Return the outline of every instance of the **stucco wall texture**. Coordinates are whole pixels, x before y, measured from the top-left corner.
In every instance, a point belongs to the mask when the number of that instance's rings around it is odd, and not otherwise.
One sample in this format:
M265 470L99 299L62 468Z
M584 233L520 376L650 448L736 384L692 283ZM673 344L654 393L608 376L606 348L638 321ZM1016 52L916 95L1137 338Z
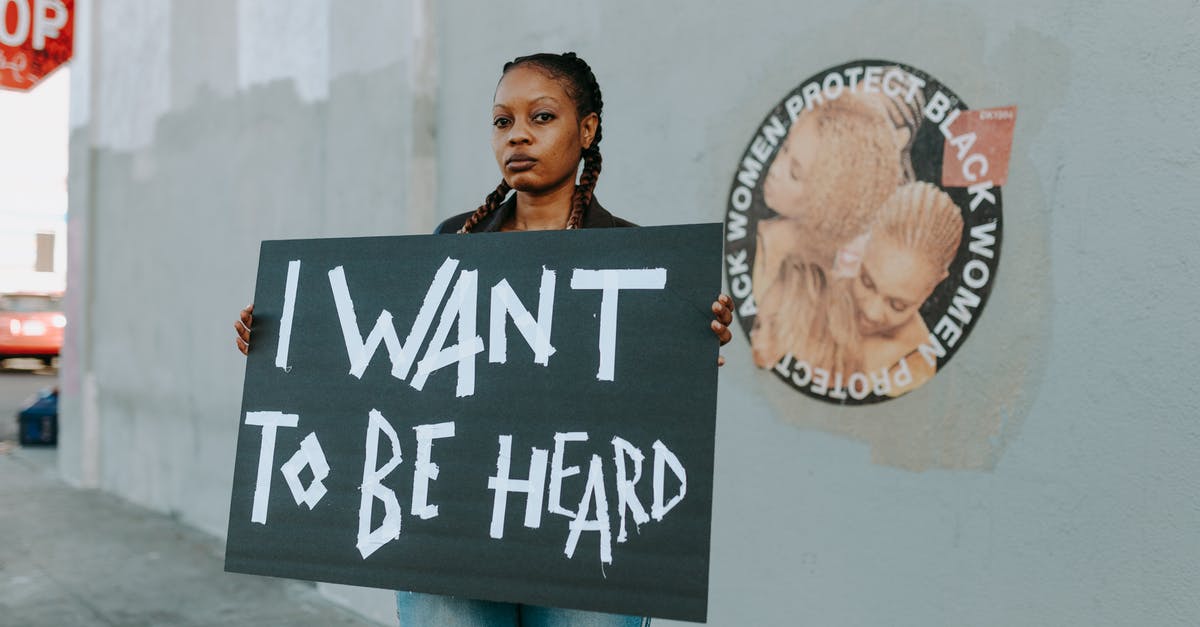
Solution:
M962 350L932 382L897 401L843 409L804 397L753 365L741 331L727 348L719 395L710 625L1194 625L1200 622L1200 385L1193 359L1200 350L1196 196L1200 193L1200 4L1181 0L1144 5L1076 2L841 2L753 0L722 4L606 2L452 3L222 0L166 3L149 0L80 1L76 57L72 64L69 306L72 320L63 367L61 473L75 483L101 488L221 536L226 525L244 358L235 351L231 322L252 293L258 243L264 239L428 232L440 218L475 207L499 179L488 145L490 98L503 61L534 50L576 50L593 65L604 92L604 169L596 192L609 209L642 225L721 221L733 171L764 113L804 78L850 59L885 58L922 68L976 107L1016 104L1018 117L1004 207L1003 255L990 302ZM394 621L388 593L325 585L327 593L382 621Z

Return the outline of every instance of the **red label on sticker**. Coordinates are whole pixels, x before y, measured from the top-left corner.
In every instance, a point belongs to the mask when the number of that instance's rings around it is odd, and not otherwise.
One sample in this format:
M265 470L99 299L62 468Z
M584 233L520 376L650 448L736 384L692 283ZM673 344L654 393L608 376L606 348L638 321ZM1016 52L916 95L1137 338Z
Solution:
M945 187L966 187L988 181L994 186L1002 186L1006 183L1016 117L1016 105L988 109L959 111L951 113L941 127L945 137L941 184Z

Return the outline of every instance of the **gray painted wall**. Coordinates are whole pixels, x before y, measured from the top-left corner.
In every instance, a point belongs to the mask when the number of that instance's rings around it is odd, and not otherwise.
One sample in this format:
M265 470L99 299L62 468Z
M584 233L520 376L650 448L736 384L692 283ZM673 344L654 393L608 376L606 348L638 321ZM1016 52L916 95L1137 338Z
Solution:
M488 146L489 101L503 61L528 51L574 49L593 64L605 94L605 167L596 193L616 213L645 225L721 220L734 167L764 113L801 80L827 67L855 58L888 58L924 69L976 107L1018 104L1017 130L1005 203L1004 254L990 303L961 352L931 383L900 399L865 409L834 408L802 397L753 365L742 335L729 346L720 388L710 624L719 625L1192 625L1200 621L1200 454L1200 426L1193 356L1199 349L1195 196L1200 192L1200 81L1200 6L1180 0L1153 6L1058 2L1008 4L754 1L700 7L693 3L457 3L430 8L428 1L298 2L106 0L101 11L81 1L77 57L73 63L69 299L73 317L64 364L62 475L77 483L102 488L219 535L226 523L242 365L229 325L251 294L260 239L425 232L441 217L473 208L499 179ZM326 585L327 592L384 621L391 612L386 593Z

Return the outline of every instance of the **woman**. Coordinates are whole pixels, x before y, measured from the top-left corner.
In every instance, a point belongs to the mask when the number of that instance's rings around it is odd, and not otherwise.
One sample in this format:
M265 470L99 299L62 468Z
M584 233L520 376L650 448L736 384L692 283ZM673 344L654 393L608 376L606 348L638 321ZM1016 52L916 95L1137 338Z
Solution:
M848 293L831 291L839 249L868 229L873 214L904 177L900 139L880 99L861 94L845 94L802 113L790 129L763 181L763 200L778 216L759 221L753 273L754 297L759 306L750 336L755 364L762 369L772 367L788 352L804 347L806 352L792 352L797 359L834 372L855 369L858 363L850 352L856 341L853 325L847 321L852 312Z
M947 278L949 266L958 252L964 226L961 211L948 194L929 183L909 183L897 189L880 210L870 231L852 290L864 369L870 372L893 368L903 359L912 372L911 384L891 390L892 395L898 395L923 384L936 373L936 364L917 357L918 346L929 341L930 331L918 311L941 282Z
M906 182L903 155L907 134L900 134L882 98L873 95L848 93L802 113L792 125L764 178L762 189L764 204L778 215L758 222L753 280L757 301L769 289L782 260L789 256L796 256L831 269L838 249L865 231L878 207L898 185Z
M477 210L447 219L434 232L457 233L620 227L635 226L607 212L594 198L593 192L602 164L598 145L602 138L602 97L592 69L574 53L522 56L506 64L496 89L492 111L492 148L503 179ZM397 612L402 625L528 626L631 626L648 624L645 618L482 601L401 591L397 593ZM721 294L711 307L715 317L710 326L722 345L731 339L732 300ZM238 350L247 353L254 305L245 308L236 324ZM584 168L575 182L581 160Z
M790 350L804 345L809 352L792 354L812 365L834 371L852 371L862 365L854 350L858 340L848 286L839 286L838 279L855 277L866 232L880 206L898 186L915 179L910 153L922 120L923 96L859 92L843 94L802 113L790 128L762 183L764 203L778 215L758 222L753 277L754 294L758 309L751 338L754 361L759 368L771 368ZM815 291L829 292L824 298L814 298Z
M780 263L777 279L764 297L751 334L755 364L769 368L787 353L816 367L843 374L844 381L854 372L877 373L886 368L890 373L903 359L912 377L908 385L890 386L888 394L895 397L921 385L936 373L936 366L917 356L919 346L929 340L929 329L919 314L920 307L945 278L960 246L964 222L960 210L948 194L928 182L900 185L883 204L863 240L861 259L845 269L847 276L827 278L827 274L813 264L790 257Z

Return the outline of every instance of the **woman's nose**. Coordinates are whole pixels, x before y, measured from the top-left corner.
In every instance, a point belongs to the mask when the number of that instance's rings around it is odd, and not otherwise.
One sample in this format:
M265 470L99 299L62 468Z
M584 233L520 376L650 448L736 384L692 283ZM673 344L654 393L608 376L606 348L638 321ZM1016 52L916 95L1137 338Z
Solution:
M531 139L531 136L527 125L519 121L513 123L510 129L508 137L508 142L515 145L516 144L529 143Z
M870 323L877 323L882 321L883 311L883 299L876 295L869 298L862 308L862 314Z

